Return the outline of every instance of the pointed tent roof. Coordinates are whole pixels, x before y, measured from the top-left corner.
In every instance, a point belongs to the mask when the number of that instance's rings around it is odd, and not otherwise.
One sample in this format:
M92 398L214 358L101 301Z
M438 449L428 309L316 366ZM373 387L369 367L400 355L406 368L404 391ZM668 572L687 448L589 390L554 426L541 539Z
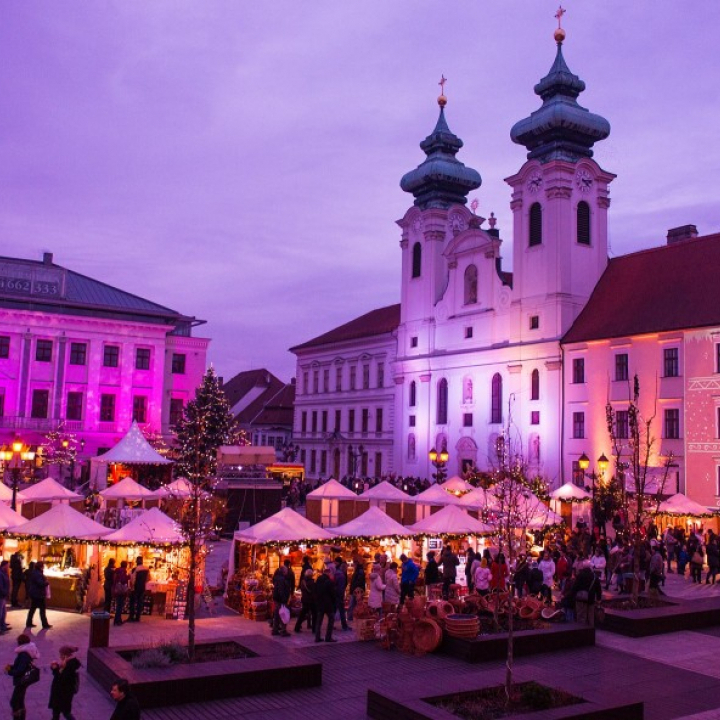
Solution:
M82 500L82 495L73 492L61 485L52 478L47 478L23 490L23 494L24 502L47 502L63 500L73 501Z
M103 537L104 542L123 544L128 543L144 543L162 545L179 545L187 543L177 524L167 515L157 508L151 508L134 519L121 528Z
M357 500L358 496L350 490L342 485L336 480L331 478L325 483L321 485L306 496L307 498L316 499L348 499Z
M527 524L527 529L542 529L549 525L557 525L563 523L563 518L549 508L545 508L545 509L530 519Z
M411 537L414 533L390 517L378 507L372 507L354 519L342 525L332 528L331 532L340 537L350 537L368 539L386 537Z
M255 544L294 543L324 541L334 540L335 536L331 532L316 525L290 508L285 508L272 516L252 526L234 534L236 540L249 544Z
M12 498L12 489L0 481L0 502L11 502ZM22 492L18 491L16 496L17 500L21 502L25 501L25 497Z
M156 492L158 496L167 497L173 497L177 498L190 497L193 492L193 487L191 482L186 478L180 477L172 482L158 489Z
M592 495L580 487L568 482L550 493L550 497L554 500L569 502L572 501L581 502L592 501Z
M460 504L460 498L444 490L442 486L436 484L419 494L409 499L417 504L440 505L456 505Z
M18 513L14 511L2 502L0 502L0 530L6 530L11 527L18 527L28 522L28 520Z
M168 464L172 462L155 451L148 442L144 436L136 421L134 421L126 434L116 445L103 455L94 457L93 460L104 463L141 464Z
M449 492L456 493L456 492L465 493L472 491L475 488L470 484L458 476L454 476L441 484L442 488Z
M393 502L407 502L413 500L409 495L387 481L383 481L357 496L357 500L369 500Z
M144 500L155 499L158 497L158 493L151 491L138 483L130 477L126 477L113 485L100 492L100 495L106 499Z
M46 512L27 522L10 528L8 533L18 536L32 537L70 538L89 540L96 540L110 533L111 529L99 524L66 504L57 504Z
M493 527L472 517L466 511L455 505L448 505L432 515L416 523L408 528L416 534L433 535L480 535L492 533Z
M487 492L482 488L476 488L461 497L459 505L466 508L479 509L487 509L494 510L498 508L499 502L495 496Z
M709 517L712 515L707 508L689 498L682 493L677 493L668 499L660 503L657 513L662 514L684 517Z

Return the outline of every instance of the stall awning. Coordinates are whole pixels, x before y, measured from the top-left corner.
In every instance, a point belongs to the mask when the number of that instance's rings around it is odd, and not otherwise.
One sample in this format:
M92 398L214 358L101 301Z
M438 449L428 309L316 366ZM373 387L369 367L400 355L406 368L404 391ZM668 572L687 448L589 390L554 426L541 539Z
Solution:
M103 542L123 544L136 544L134 543L165 545L176 545L185 544L186 541L176 523L168 516L157 508L152 508L143 513L121 528L110 533L103 538Z
M418 495L410 498L410 501L417 504L436 505L456 505L460 503L460 498L444 490L442 486L435 484Z
M54 506L48 511L25 523L8 529L8 534L18 537L30 537L59 539L70 542L74 539L85 540L96 540L110 533L111 529L99 524L66 504L59 504Z
M430 516L410 526L410 530L415 534L439 536L452 535L456 536L471 535L485 535L493 532L493 527L476 519L456 505L448 505Z
M23 490L23 501L29 503L35 502L70 501L77 501L83 499L82 495L72 492L50 477L45 479Z
M233 535L235 539L241 542L260 545L269 544L284 544L335 540L335 536L330 532L316 525L290 508L286 508L264 520Z
M477 488L464 495L460 499L459 505L466 508L481 510L496 510L499 505L497 498L487 492L482 488Z
M387 481L383 481L357 496L357 500L367 500L393 502L408 502L412 500L409 495Z
M99 493L105 500L116 500L120 499L134 501L150 500L158 498L158 493L152 491L136 482L133 478L127 477Z
M331 532L340 537L350 537L367 539L389 537L412 537L413 532L390 517L378 507L372 507L354 519L342 525L332 528Z
M248 445L244 446L221 446L217 451L217 461L218 465L235 465L239 466L254 465L269 465L276 462L276 455L274 447L270 446L257 446Z
M592 495L580 487L568 482L550 493L551 499L566 502L587 502L592 500Z
M194 489L192 483L187 478L181 477L168 484L160 488L156 491L157 495L162 497L185 498L192 496Z
M660 503L657 513L662 514L680 517L694 517L696 518L709 517L713 514L705 507L694 501L681 493L677 493L668 499Z
M0 531L4 531L11 527L16 527L24 524L28 522L28 520L18 513L14 511L4 503L0 502Z
M144 436L136 421L134 421L127 433L116 445L103 455L92 458L95 462L125 464L129 465L136 464L143 464L164 465L172 462L155 451Z
M339 499L357 500L358 496L336 480L331 478L307 495L307 499Z
M441 487L445 490L451 493L466 493L472 491L474 488L469 483L458 476L454 476L441 484Z

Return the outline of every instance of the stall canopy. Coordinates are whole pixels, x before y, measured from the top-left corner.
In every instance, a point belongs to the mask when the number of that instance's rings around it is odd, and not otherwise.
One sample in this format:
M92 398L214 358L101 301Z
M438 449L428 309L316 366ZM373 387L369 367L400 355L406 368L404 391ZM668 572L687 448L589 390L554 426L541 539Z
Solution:
M692 517L699 518L713 516L707 508L692 500L681 493L679 493L660 503L657 513L659 514L670 515L680 517Z
M99 493L105 500L118 500L120 499L132 501L137 501L157 499L158 493L151 491L138 483L130 477L127 477Z
M460 498L448 492L440 485L433 485L418 495L410 498L410 501L417 504L436 505L456 505L460 504Z
M568 482L550 493L551 499L563 502L587 502L592 500L592 495L580 487Z
M9 534L18 536L61 539L70 543L73 539L86 540L96 540L110 533L111 529L103 526L65 504L57 504L46 512L27 522L8 529Z
M156 492L157 496L167 497L184 498L190 497L193 493L193 484L186 478L182 477L160 488Z
M27 519L18 513L9 508L8 506L1 502L0 503L0 531L4 531L11 527L16 527L27 523Z
M104 542L123 544L143 544L174 545L185 544L186 541L175 522L168 516L157 508L151 508L121 528L110 533L103 538Z
M166 465L172 462L155 451L146 439L136 421L134 421L126 434L116 445L103 455L92 458L93 461L110 464L115 463L129 465L133 464Z
M432 515L416 523L409 528L415 534L438 536L456 535L456 536L489 534L493 532L493 527L468 515L466 511L455 505L448 505Z
M391 537L411 537L414 533L390 517L378 507L372 507L354 519L342 525L332 528L331 532L340 537L368 539Z
M271 446L257 446L248 445L244 446L222 446L217 449L217 459L218 465L270 465L276 462L276 455L275 448Z
M357 500L358 496L350 490L342 485L336 480L331 478L325 483L321 485L307 495L307 499L332 499L343 500L348 499L353 500Z
M560 524L563 522L563 518L549 508L544 508L542 511L530 518L527 524L528 529L540 530L547 526Z
M357 500L365 500L391 502L407 502L412 500L409 495L387 481L383 481L357 496Z
M2 482L0 482L0 503L10 503L12 500L12 489L10 488ZM18 502L25 502L26 500L24 494L18 490L16 497Z
M332 533L316 525L290 508L286 508L259 523L234 534L235 540L249 544L255 544L259 545L268 544L311 543L319 541L328 541L336 538Z
M476 488L471 491L460 498L460 505L465 508L483 510L496 510L500 504L494 495L488 493L482 488Z
M458 476L454 476L447 480L440 485L445 490L451 493L466 493L473 490L473 486Z
M47 478L23 490L23 502L29 503L36 502L71 501L83 500L83 496L73 492L61 485L55 480L51 478Z

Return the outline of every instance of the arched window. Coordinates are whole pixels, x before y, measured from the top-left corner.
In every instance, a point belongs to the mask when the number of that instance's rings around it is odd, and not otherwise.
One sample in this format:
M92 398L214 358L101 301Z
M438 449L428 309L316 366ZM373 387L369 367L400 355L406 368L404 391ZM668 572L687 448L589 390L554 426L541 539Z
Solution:
M491 423L496 424L502 424L502 376L497 372L492 378L491 389Z
M590 245L591 243L590 224L590 205L585 201L580 201L577 207L577 244Z
M464 305L473 304L477 303L477 267L473 264L467 266L464 275Z
M413 246L412 257L412 273L411 277L416 278L421 276L422 252L422 248L420 243L416 242Z
M415 407L416 403L416 381L411 381L409 388L409 407Z
M539 400L539 396L540 384L539 371L536 369L534 369L531 374L531 400Z
M539 202L535 202L530 206L529 223L529 246L531 247L539 245L542 243L542 208Z
M415 460L416 456L416 446L415 435L411 433L408 436L408 446L407 455L409 460Z
M436 420L437 424L442 425L447 424L448 410L448 385L447 380L443 378L439 382L437 388L437 411Z

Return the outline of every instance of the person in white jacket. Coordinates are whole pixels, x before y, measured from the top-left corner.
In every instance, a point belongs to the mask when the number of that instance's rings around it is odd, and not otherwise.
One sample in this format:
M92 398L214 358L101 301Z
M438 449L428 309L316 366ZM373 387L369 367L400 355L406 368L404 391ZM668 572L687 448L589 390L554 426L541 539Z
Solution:
M607 562L606 558L600 546L596 546L594 554L590 559L590 565L597 579L601 579L605 570Z
M547 550L543 553L543 558L538 565L538 569L543 573L543 584L541 588L541 593L544 598L546 603L549 604L552 599L552 588L554 584L554 577L556 570L555 562L553 561L549 551Z
M387 569L386 568L384 579L385 585L384 602L393 604L395 607L399 603L400 595L400 586L397 572L398 568L397 562L391 562Z
M478 564L473 575L475 590L475 592L483 597L489 593L491 574L486 558L482 558Z
M383 599L383 592L385 589L385 585L381 577L381 566L378 564L373 564L369 578L369 591L368 606L379 613L381 612Z

